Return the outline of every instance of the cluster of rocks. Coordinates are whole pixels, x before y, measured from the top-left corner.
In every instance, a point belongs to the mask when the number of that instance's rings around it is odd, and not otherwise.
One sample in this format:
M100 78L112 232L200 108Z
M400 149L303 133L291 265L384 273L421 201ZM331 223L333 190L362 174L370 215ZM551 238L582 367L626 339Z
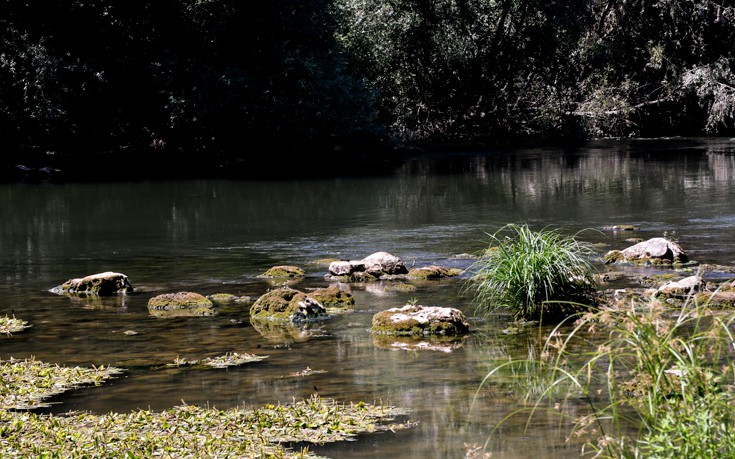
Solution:
M432 280L462 275L462 270L433 265L408 269L401 259L387 252L376 252L362 259L354 260L331 261L325 279L336 282L329 286L306 292L286 286L291 280L303 278L306 274L300 267L284 265L275 266L258 276L276 281L277 287L270 290L251 303L249 298L226 294L217 294L206 297L194 292L167 293L150 298L148 302L149 313L158 317L195 316L210 316L216 314L215 304L250 302L249 315L251 323L259 329L268 329L278 326L296 326L323 321L332 317L334 313L350 311L355 302L350 292L339 287L337 282L357 282L371 284L378 280ZM408 304L401 307L387 309L374 314L370 331L376 336L422 337L433 336L456 337L469 333L469 323L462 312L455 308ZM705 281L700 270L696 275L683 275L632 293L630 289L616 290L609 295L616 301L628 295L645 295L671 302L694 297L698 301L725 306L735 306L735 282L720 284ZM605 264L681 268L676 272L696 266L677 242L664 238L651 238L621 250L610 250L604 256ZM51 290L57 293L97 296L134 293L134 289L124 273L106 272L69 280ZM615 279L617 273L610 271L599 277L602 283Z
M661 237L657 237L642 241L622 250L610 250L603 256L606 264L678 268L670 273L651 276L642 276L637 280L645 287L638 289L632 288L618 289L610 293L612 303L624 302L634 297L654 298L672 304L693 300L698 304L706 304L717 307L735 307L735 282L730 281L724 282L707 281L704 277L707 272L735 273L735 267L702 265L689 259L688 255L677 242ZM607 272L600 279L604 282L612 282L626 275L621 272ZM697 274L686 275L695 269Z
M281 286L268 290L249 306L250 322L259 329L267 329L273 326L299 326L329 319L334 311L349 311L356 303L351 293L335 284L305 292L286 286ZM469 333L469 322L459 309L446 307L411 305L385 310L374 315L371 330L374 334L417 337L432 336L459 336ZM386 252L377 252L360 260L331 262L325 278L331 281L363 282L381 279L437 279L461 275L462 270L432 265L409 270L400 258ZM149 299L147 306L150 314L156 317L211 316L216 314L215 304L249 302L249 298L226 294L217 294L207 297L195 292L183 291L158 295ZM106 272L79 278L71 279L50 291L60 294L98 296L134 294L134 289L125 274L113 272ZM278 280L303 278L306 274L304 270L296 266L280 265L271 268L257 277Z

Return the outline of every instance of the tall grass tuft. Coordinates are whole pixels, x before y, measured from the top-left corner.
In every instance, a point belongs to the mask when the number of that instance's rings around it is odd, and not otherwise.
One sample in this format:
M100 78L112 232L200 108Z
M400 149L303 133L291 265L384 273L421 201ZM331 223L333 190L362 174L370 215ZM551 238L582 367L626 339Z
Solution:
M655 298L620 309L605 309L585 314L573 324L559 324L548 338L540 361L548 375L546 389L533 388L536 394L542 394L529 410L529 420L548 401L550 412L575 414L570 421L571 438L587 438L582 453L601 458L657 458L682 457L698 459L735 456L735 338L732 331L735 316L732 312L714 311L706 304L697 304L691 299L681 309L669 310ZM509 364L505 362L487 374L483 384ZM558 396L558 388L567 388L568 396ZM583 351L572 351L581 342Z
M579 304L590 303L596 287L591 257L596 253L591 244L580 241L575 236L564 236L557 230L532 231L527 225L508 224L489 236L491 242L471 268L474 273L465 287L474 294L474 300L479 311L485 314L503 309L510 310L516 320L529 320L564 317L578 311Z

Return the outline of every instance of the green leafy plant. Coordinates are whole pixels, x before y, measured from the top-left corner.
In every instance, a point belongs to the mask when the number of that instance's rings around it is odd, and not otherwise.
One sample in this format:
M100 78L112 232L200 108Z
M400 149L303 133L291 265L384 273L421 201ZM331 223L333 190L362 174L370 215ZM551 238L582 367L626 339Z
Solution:
M563 317L577 311L582 303L592 298L595 287L591 257L595 252L592 245L578 240L573 236L565 236L556 230L533 231L526 225L508 224L490 236L490 245L478 258L472 268L474 273L466 286L473 294L477 308L484 314L504 308L511 310L515 319L533 320L545 317Z

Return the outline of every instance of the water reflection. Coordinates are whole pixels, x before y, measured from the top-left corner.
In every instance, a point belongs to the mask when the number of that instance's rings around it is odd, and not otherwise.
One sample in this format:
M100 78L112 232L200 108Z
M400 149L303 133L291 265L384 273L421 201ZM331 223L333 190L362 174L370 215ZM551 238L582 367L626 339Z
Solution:
M316 447L316 452L333 457L377 458L462 457L467 449L487 441L494 458L577 457L579 441L565 442L566 428L553 413L541 413L525 431L525 417L503 425L488 437L508 413L519 407L518 388L506 380L489 382L473 404L480 382L496 362L529 354L545 331L531 328L516 335L503 334L507 319L478 317L461 287L465 277L435 281L383 282L349 285L356 302L354 310L312 327L287 329L250 323L247 303L216 304L216 316L162 319L150 316L146 301L156 294L183 291L257 298L274 285L256 276L275 264L296 264L307 272L298 289L326 287L327 259L360 259L377 251L391 252L410 264L466 268L474 261L470 255L487 245L487 234L508 223L528 223L534 227L561 227L570 232L594 228L581 234L604 249L625 247L630 234L603 229L622 222L639 225L638 238L674 233L691 258L704 263L731 264L735 215L735 141L712 139L677 139L673 140L595 142L578 149L527 149L509 156L501 152L479 152L456 157L441 156L409 160L385 176L272 182L204 181L62 184L0 184L0 201L5 217L0 225L0 314L13 313L34 326L12 337L1 337L3 358L36 356L39 360L68 365L114 365L128 369L124 376L103 387L81 389L56 398L53 413L77 409L105 412L141 408L162 409L185 402L222 407L285 402L318 393L344 401L384 402L410 409L417 426L406 431L362 436L356 442ZM415 298L423 304L457 307L470 317L472 333L458 343L382 341L369 333L373 313L402 305ZM97 299L53 295L48 290L70 278L106 271L125 273L137 291L132 295ZM268 356L264 361L222 370L170 369L163 367L178 358L197 360L230 352ZM564 410L583 413L585 407L571 402ZM308 369L324 371L291 376Z

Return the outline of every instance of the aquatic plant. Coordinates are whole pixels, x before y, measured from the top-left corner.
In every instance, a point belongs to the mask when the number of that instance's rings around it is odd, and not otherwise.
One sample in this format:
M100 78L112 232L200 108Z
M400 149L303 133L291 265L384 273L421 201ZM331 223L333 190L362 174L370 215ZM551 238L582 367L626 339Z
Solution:
M11 317L6 315L6 316L0 318L0 333L9 335L13 333L20 332L32 326L27 322L27 321L15 318L15 316Z
M735 339L731 330L735 322L735 314L716 312L706 303L698 303L690 299L678 310L670 310L653 298L622 309L607 309L587 313L564 335L565 324L561 324L551 333L537 362L547 372L543 387L535 386L535 402L516 411L509 416L526 413L530 419L548 404L548 409L570 422L570 438L585 438L583 452L605 458L657 458L680 457L694 458L735 457L735 413L732 408L735 401L735 365L732 346ZM521 360L500 364L489 372L480 387L501 373L507 365L520 366ZM572 351L581 341L584 351ZM606 339L593 340L602 333L606 333ZM565 395L559 397L559 389L564 389Z
M77 367L66 367L42 362L32 358L20 360L11 358L0 362L0 409L29 409L48 406L45 400L52 396L83 385L99 385L118 374L122 373L123 369L107 366L102 366L89 368Z
M235 408L223 410L186 404L159 412L139 410L125 414L113 413L98 415L87 413L72 413L58 416L0 410L0 454L4 457L63 457L67 458L116 457L142 458L167 457L208 458L213 457L314 458L307 448L292 450L287 445L302 443L318 444L353 439L357 434L404 429L412 426L411 422L397 422L406 412L392 406L368 404L363 402L345 404L314 395L309 398L287 404L270 404L258 409Z
M484 314L503 309L510 310L516 320L528 320L566 316L578 310L580 305L590 300L595 288L594 271L591 260L596 251L591 244L579 240L573 236L563 236L559 231L546 229L534 232L526 225L509 224L490 235L490 243L470 269L473 274L466 285L466 289L473 293L477 309Z

